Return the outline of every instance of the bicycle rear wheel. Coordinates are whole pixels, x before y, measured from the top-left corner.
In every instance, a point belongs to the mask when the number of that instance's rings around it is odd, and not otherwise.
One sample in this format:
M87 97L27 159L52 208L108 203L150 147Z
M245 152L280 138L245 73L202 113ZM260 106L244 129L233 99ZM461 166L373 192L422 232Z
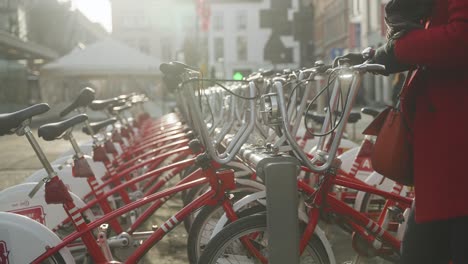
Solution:
M266 232L266 214L258 214L242 218L227 226L210 241L203 252L198 263L208 264L223 263L240 263L244 264L251 263L262 263L260 260L253 256L244 246L239 238L247 238L248 240L263 257L267 258L268 235ZM304 252L300 257L300 264L325 264L330 262L325 248L319 239L314 235L309 242Z
M220 217L224 214L224 210L222 206L218 205L219 206L208 206L204 207L196 217L190 229L187 241L187 254L189 261L189 263L194 264L198 262L199 257L211 238L214 229ZM255 203L250 207L240 211L237 215L240 218L255 214L262 212L266 210L265 206Z

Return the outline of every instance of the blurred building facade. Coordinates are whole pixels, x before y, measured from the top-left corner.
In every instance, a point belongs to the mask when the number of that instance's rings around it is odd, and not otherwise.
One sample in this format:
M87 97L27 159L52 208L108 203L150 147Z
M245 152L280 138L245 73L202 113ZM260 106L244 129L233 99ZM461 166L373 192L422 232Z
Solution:
M248 1L229 1L215 0L210 2L211 14L210 25L207 33L208 53L208 58L211 74L218 78L232 78L235 72L240 73L245 76L251 72L263 67L268 67L271 65L264 58L264 48L267 42L271 30L266 28L261 28L260 21L260 11L269 9L269 1L254 0Z
M365 48L370 46L375 48L385 43L386 27L384 20L384 6L389 0L313 0L314 12L314 31L315 57L329 63L335 58L348 52L360 52ZM387 104L391 103L392 87L391 83L394 76L389 77L366 75L363 82L360 96L363 103L378 104Z
M111 0L112 14L112 36L128 45L163 61L178 60L190 61L192 58L186 58L194 55L190 51L191 45L194 45L196 36L196 22L195 1L191 0L140 0L136 2L132 0Z
M70 10L70 3L60 3L56 0L0 0L0 102L13 104L26 105L43 100L48 96L41 93L38 79L39 69L43 64L60 56L83 44L91 43L109 34L100 25L92 23L79 12Z
M210 0L211 14L210 28L207 34L208 50L208 59L211 70L216 76L230 78L239 73L244 76L261 68L298 68L298 67L312 64L312 36L308 31L307 27L313 24L310 1L298 0Z
M130 0L111 0L113 23L113 37L162 61L179 60L200 66L216 77L232 78L236 72L244 75L262 68L295 68L311 66L315 60L323 60L330 64L334 58L351 51L360 51L369 46L377 47L385 41L384 6L389 0L204 0L209 4L210 20L207 32L201 30L196 3L203 0L139 0L138 4ZM392 77L372 76L368 75L364 81L360 99L369 103L390 103L392 91L391 82Z
M247 74L260 68L296 68L305 63L306 59L300 56L311 49L312 38L304 26L300 32L294 25L303 25L300 21L300 14L306 23L312 24L311 13L297 12L301 10L309 10L308 0L209 0L204 2L209 3L210 22L206 32L202 28L202 23L197 10L197 1L191 0L140 0L137 4L130 0L111 0L113 23L113 37L139 50L163 61L180 60L199 66L207 73L214 74L219 77L232 77L235 72ZM311 64L313 54L309 53L308 60Z

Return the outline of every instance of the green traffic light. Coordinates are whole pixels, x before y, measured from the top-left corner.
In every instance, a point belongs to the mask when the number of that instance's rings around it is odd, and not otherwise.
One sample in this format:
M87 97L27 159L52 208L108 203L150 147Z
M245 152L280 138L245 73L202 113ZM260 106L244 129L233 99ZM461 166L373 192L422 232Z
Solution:
M244 76L243 77L242 73L238 72L235 72L233 76L233 79L236 80L242 80Z

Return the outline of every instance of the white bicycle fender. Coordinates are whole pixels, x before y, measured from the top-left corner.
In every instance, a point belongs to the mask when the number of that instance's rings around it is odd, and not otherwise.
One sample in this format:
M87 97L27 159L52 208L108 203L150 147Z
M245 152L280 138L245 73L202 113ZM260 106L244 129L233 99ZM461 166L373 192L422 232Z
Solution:
M373 186L374 186L379 189L387 192L391 192L393 188L393 186L395 182L394 181L389 179L374 171L374 172L369 175L369 176L365 181L368 185ZM354 207L357 211L361 209L363 199L365 195L365 192L359 191L357 194ZM401 190L400 194L404 196L410 191L408 187L404 185L402 190Z
M10 213L0 212L0 263L19 264L26 263L30 263L39 256L45 252L45 248L56 246L62 242L55 234L44 226L24 216ZM70 252L66 246L59 251L66 263L75 263L75 262Z
M348 173L350 172L354 162L355 158L359 151L359 147L355 147L351 149L338 156L338 158L342 161L341 165L341 169L346 172Z
M0 192L0 211L5 212L10 212L22 215L27 216L46 226L50 229L54 229L68 217L61 204L47 204L45 201L45 190L44 186L39 190L33 198L29 198L28 193L35 187L37 183L25 183L17 185L5 189ZM76 195L74 193L70 192L73 201L78 208L85 207L85 203ZM91 221L95 219L94 215L88 210L85 215Z
M371 186L377 186L380 182L381 181L383 176L380 174L374 171L373 174L372 172L364 182ZM354 209L359 211L360 210L361 210L363 200L366 193L362 191L359 191L356 196L355 202L354 205Z
M242 185L251 187L260 191L261 190L265 190L265 186L261 183L257 181L249 179L235 178L235 182Z

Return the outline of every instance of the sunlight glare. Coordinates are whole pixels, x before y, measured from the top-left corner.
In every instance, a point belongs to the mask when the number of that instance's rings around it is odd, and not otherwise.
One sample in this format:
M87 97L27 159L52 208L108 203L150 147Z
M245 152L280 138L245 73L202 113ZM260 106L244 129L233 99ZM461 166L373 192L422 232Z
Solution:
M111 8L109 0L72 0L72 9L79 9L90 21L99 23L109 32L113 31L112 30Z

